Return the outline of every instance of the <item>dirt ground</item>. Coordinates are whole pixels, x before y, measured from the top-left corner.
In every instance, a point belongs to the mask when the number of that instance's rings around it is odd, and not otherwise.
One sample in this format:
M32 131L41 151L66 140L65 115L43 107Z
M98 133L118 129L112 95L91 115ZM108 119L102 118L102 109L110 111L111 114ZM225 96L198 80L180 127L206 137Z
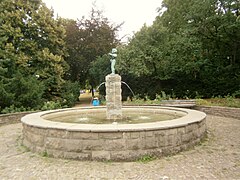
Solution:
M91 104L92 98L92 94L90 93L82 93L84 94L80 94L79 99L79 101L76 105L76 107L81 107L92 106L92 102ZM96 91L94 95L97 96L98 96L98 94Z

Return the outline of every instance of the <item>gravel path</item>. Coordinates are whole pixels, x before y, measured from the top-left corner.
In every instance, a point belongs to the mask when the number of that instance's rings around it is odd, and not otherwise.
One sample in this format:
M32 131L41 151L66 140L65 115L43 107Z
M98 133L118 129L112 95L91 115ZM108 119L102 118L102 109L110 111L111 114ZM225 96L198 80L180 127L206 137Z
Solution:
M208 132L209 130L208 140L191 150L180 153L176 155L154 160L146 163L140 162L84 162L71 160L57 159L42 156L30 152L21 145L21 133L22 129L21 124L13 124L0 127L0 180L9 179L34 179L52 179L50 180L59 179L114 179L129 179L148 180L152 179L156 180L167 179L207 179L211 180L216 179L224 179L229 180L236 179L240 179L240 120L213 116L208 116L207 118Z

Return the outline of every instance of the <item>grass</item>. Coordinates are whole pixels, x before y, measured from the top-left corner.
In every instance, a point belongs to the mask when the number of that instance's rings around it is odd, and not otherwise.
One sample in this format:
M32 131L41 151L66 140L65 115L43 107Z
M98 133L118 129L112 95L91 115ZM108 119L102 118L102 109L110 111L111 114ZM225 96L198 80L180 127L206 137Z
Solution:
M151 155L145 155L141 157L137 160L137 162L146 163L147 163L156 159L156 157Z
M45 151L41 153L41 156L44 157L49 157L49 153L48 155L47 151Z
M218 97L207 99L197 99L196 101L197 105L213 106L217 106L230 107L240 108L240 99L238 98L234 98L230 96L226 96L228 97L220 98L222 97Z
M240 98L235 98L232 96L226 96L224 97L217 97L206 99L196 99L196 103L197 105L210 106L216 106L231 107L240 108ZM143 99L137 98L133 98L133 100L132 101L128 100L122 103L125 105L159 105L161 104L161 100L165 100L166 99L157 98L153 100L151 100L148 98ZM173 98L168 98L171 99Z

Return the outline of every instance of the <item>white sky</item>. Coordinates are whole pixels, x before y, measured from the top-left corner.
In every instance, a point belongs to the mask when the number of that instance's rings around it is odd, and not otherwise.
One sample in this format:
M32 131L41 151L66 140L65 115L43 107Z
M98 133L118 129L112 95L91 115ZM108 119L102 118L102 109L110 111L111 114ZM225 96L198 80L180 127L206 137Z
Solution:
M95 0L98 9L104 11L103 15L109 19L113 23L119 24L122 22L126 22L122 26L122 28L119 33L120 38L126 35L126 37L131 37L133 34L133 32L138 32L145 22L147 25L151 25L155 18L158 14L156 9L161 6L162 0ZM89 12L91 11L93 0L43 0L49 8L53 8L55 13L62 17L66 18L77 19L81 19L82 16L89 17Z

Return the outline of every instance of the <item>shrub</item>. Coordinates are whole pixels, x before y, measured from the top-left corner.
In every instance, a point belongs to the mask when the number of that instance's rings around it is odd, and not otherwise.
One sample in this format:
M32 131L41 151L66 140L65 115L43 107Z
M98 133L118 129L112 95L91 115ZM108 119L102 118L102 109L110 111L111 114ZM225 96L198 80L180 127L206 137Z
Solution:
M14 101L14 92L10 91L8 91L6 87L8 87L8 85L3 83L4 82L0 81L0 113L2 110L3 109L11 105Z
M58 100L57 102L51 101L46 101L48 102L44 102L44 104L41 109L42 110L50 110L57 109L61 108L61 104Z
M61 93L62 103L61 101L62 106L66 106L70 107L74 105L78 100L80 93L80 88L79 83L75 82L66 81L62 88Z
M30 76L24 77L20 74L16 74L15 76L6 83L0 82L0 104L1 108L0 111L1 113L14 112L24 111L28 110L37 109L41 107L43 103L43 99L42 98L44 91L45 88L43 84L34 77Z
M17 76L13 81L11 86L12 92L15 92L15 97L14 104L16 107L20 107L22 106L26 108L33 108L37 109L41 107L43 103L43 99L42 98L45 88L42 82L41 82L34 77L29 76L24 78L20 76Z
M22 106L20 107L15 107L14 105L10 105L12 106L6 107L0 112L3 114L12 113L19 112L30 111L33 109L29 108L26 108Z

